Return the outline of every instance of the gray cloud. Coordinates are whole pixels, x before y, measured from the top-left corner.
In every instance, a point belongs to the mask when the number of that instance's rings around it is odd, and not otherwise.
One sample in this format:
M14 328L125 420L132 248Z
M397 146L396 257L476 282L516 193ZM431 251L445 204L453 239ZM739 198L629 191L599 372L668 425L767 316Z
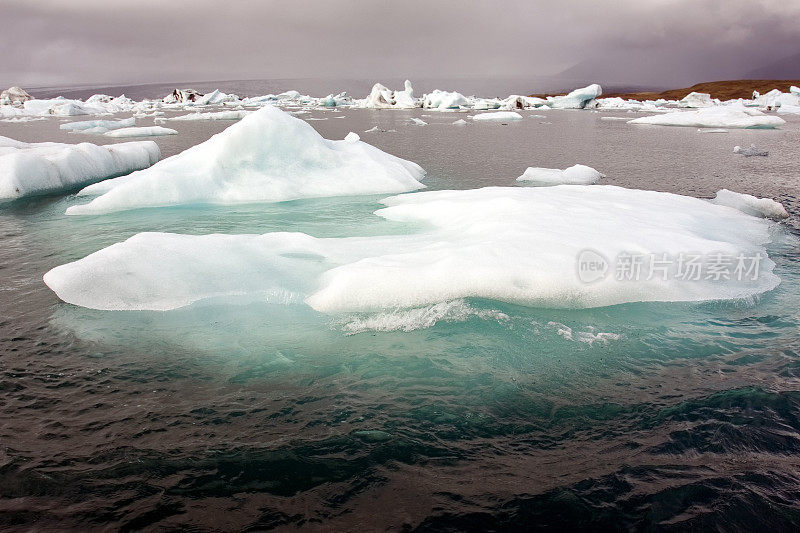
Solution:
M242 0L173 0L169 2L150 0L5 0L0 8L0 40L5 58L0 64L0 84L38 85L76 83L124 83L191 80L320 77L324 78L441 77L531 77L552 75L577 64L573 77L646 84L668 84L740 76L764 63L800 52L800 4L775 0L662 0L574 1L364 0L307 0L303 2Z

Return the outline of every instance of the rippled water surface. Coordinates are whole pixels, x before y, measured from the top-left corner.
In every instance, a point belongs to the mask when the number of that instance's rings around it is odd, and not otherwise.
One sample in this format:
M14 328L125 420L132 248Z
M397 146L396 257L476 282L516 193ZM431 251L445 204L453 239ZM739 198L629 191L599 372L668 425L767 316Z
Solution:
M792 119L782 130L700 134L693 128L639 127L599 119L615 113L548 111L514 124L450 125L464 113L346 110L300 114L329 139L357 131L364 140L425 167L429 189L511 186L527 166L561 167L583 162L607 174L606 183L710 198L720 187L780 200L791 214L768 249L783 283L754 303L723 302L630 304L587 310L530 309L494 301L462 300L417 311L328 317L303 306L273 306L260 302L210 302L171 312L102 312L62 304L40 280L45 271L146 230L197 234L299 231L322 237L408 232L408 228L373 216L379 197L321 199L262 205L141 210L95 217L65 217L64 209L81 201L71 196L39 198L0 206L0 526L23 529L153 529L484 530L515 528L794 530L800 526L800 263L796 238L800 211L800 120ZM98 138L66 134L53 119L26 124L0 124L0 134L27 141L98 142ZM157 139L166 158L229 126L227 122L172 122L180 135ZM732 146L754 144L771 152L767 158L734 156ZM430 123L423 127L409 125L412 115ZM387 132L361 133L376 125Z

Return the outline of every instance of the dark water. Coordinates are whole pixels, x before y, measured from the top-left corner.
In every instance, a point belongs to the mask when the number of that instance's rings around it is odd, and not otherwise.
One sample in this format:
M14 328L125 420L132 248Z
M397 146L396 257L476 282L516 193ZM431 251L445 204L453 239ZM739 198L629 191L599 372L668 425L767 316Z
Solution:
M265 206L205 207L147 210L97 217L64 217L63 211L79 200L69 197L41 198L0 207L0 526L20 530L260 530L267 529L444 531L518 529L793 531L800 525L800 255L797 250L800 121L794 119L781 130L699 134L692 128L635 128L591 112L552 112L511 125L450 126L460 113L348 110L301 115L330 139L378 126L396 133L362 133L363 140L424 166L429 188L470 188L488 185L513 185L526 166L562 167L584 162L607 174L606 183L707 197L722 187L781 200L792 215L769 250L783 283L755 303L633 304L586 310L528 309L498 302L470 301L468 305L494 313L440 321L428 328L346 334L340 324L287 306L277 311L261 304L198 306L172 312L99 312L62 304L41 282L42 273L141 231L249 233L290 229L321 236L390 231L389 225L374 228L375 198L313 200ZM180 135L157 140L166 156L195 144L229 124L173 122ZM0 125L0 134L23 140L96 140L60 132L57 121ZM615 334L616 340L588 343L569 339L558 333L562 325L578 332ZM771 151L766 159L732 155L732 146L751 143ZM429 127L409 126L408 117L422 115Z

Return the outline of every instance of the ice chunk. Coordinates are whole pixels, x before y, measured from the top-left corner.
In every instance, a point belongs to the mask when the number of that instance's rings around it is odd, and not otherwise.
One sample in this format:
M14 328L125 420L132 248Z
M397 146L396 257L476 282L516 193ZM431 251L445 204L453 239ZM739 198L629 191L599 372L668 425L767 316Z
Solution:
M751 144L750 148L743 148L738 145L734 147L733 152L739 154L746 156L744 157L759 156L768 156L768 151L758 149L755 144Z
M176 130L159 126L152 126L150 127L136 127L122 128L107 132L103 135L110 137L120 138L137 137L155 136L174 135L178 133Z
M547 104L550 108L559 109L581 109L592 106L588 105L603 93L600 84L592 84L588 86L574 90L563 96L547 97Z
M463 95L457 92L452 92L442 91L437 89L430 93L423 96L423 108L443 110L454 109L465 107L470 107L471 103L469 99Z
M135 126L135 118L132 117L124 120L97 120L74 122L64 123L59 126L60 129L72 132L95 134L104 134L110 131L125 128L130 128Z
M428 123L418 118L413 118L413 116L410 120L411 124L419 126L424 126L428 125Z
M174 89L172 93L162 99L163 102L169 104L182 104L196 101L198 99L204 95L195 90L191 89Z
M391 155L354 138L354 134L341 141L325 140L306 122L270 105L251 114L203 143L162 161L148 170L135 173L82 191L83 195L105 193L87 204L69 207L66 214L98 214L135 208L207 203L228 204L252 202L276 202L303 198L346 195L396 193L419 189L424 172L418 165Z
M731 207L749 215L777 220L787 219L789 215L781 203L768 198L758 198L754 196L746 194L734 192L726 189L722 189L716 193L715 199L709 200L715 204Z
M718 128L713 128L709 129L705 128L700 128L696 131L699 133L728 133L728 129Z
M257 299L298 306L304 301L318 311L329 313L412 309L465 298L483 298L530 306L584 308L642 301L694 301L751 298L778 285L780 279L772 273L775 264L767 258L764 246L771 238L773 223L704 200L666 193L600 185L591 187L560 186L539 188L495 187L474 190L421 192L390 197L382 201L387 207L376 212L385 219L426 229L419 233L370 237L316 238L301 233L271 233L263 235L185 235L146 232L48 272L43 280L64 301L85 307L112 310L169 310L207 299ZM700 265L711 265L717 256L759 258L758 276L682 277L676 269L679 256L689 253L701 255ZM619 267L629 255L675 260L666 274L649 276L644 266L640 276L619 276ZM583 281L579 269L588 253L592 262L605 264L605 276Z
M405 80L405 87L403 91L393 91L379 83L374 84L369 96L362 102L362 106L368 108L396 108L403 109L419 107L417 102L413 95L413 89L409 80Z
M199 112L170 117L165 117L154 119L158 122L162 122L167 120L180 121L192 121L215 120L240 120L252 112L253 111L241 110L232 110L228 111L206 112Z
M533 167L528 167L522 176L518 177L516 181L521 181L530 182L537 185L546 185L571 184L575 185L582 184L594 184L601 178L605 176L593 168L585 165L577 164L563 170L556 169Z
M694 108L701 108L710 107L719 104L719 100L712 100L710 94L695 92L691 92L678 102L679 107Z
M718 106L689 111L680 111L638 118L627 122L631 124L646 124L672 126L682 126L716 128L738 128L767 129L776 128L786 122L779 117L767 115L755 109L738 108Z
M458 119L451 124L455 125L459 125L460 126L468 124L466 123L468 122L463 119Z
M495 112L489 112L477 114L471 117L473 121L484 122L507 122L521 120L524 118L519 113L511 111L497 111Z
M18 104L32 99L31 95L21 88L17 86L14 86L0 92L0 105Z
M101 146L84 142L78 145L55 143L24 143L0 136L0 200L14 199L28 196L66 191L80 186L148 167L158 161L161 152L153 141L132 142Z

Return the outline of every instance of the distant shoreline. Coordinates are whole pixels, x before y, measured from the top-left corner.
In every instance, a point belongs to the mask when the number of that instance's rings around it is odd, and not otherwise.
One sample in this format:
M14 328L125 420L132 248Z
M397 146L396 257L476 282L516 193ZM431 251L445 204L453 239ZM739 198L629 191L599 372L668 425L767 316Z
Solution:
M800 86L800 80L756 80L742 79L740 80L730 80L699 83L687 88L673 89L660 92L650 91L623 93L615 93L603 94L602 98L615 97L642 101L647 100L656 100L660 99L679 100L692 92L708 93L711 97L726 100L742 98L751 100L754 90L762 94L776 88L784 92L788 92L791 85ZM536 97L556 96L552 95L535 94L529 96Z

